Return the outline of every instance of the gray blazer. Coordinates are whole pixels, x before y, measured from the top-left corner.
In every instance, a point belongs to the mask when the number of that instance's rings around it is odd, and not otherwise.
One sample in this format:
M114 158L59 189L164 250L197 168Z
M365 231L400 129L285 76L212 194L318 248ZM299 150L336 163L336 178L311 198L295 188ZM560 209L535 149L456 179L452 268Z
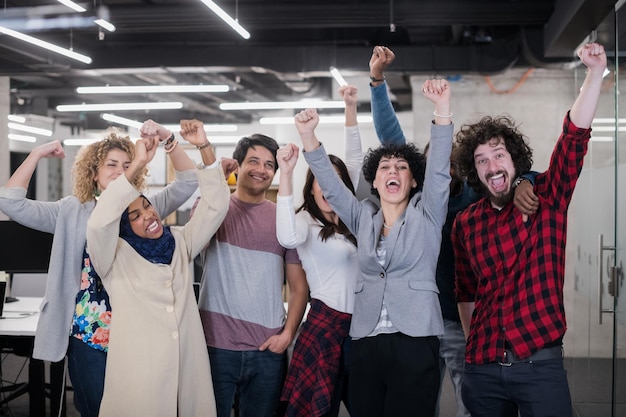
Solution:
M431 145L427 162L423 190L412 197L404 214L394 225L387 237L387 255L383 267L379 263L376 250L383 224L382 211L370 200L359 201L343 184L331 164L323 147L303 154L331 206L357 239L360 271L355 292L356 297L350 333L353 338L367 337L375 328L382 308L383 296L392 323L401 332L412 337L438 335L443 334L443 324L435 276L436 265L440 248L442 227L446 219L450 177L449 166L454 125L442 126L433 124L431 128Z
M8 188L3 186L0 190L0 210L13 220L23 225L37 230L54 234L50 258L45 294L40 308L41 312L37 327L33 354L33 358L56 362L62 360L66 354L73 315L76 304L76 297L80 288L83 250L86 242L86 225L96 201L89 201L81 204L75 196L67 196L55 202L48 202L26 199L26 189L19 187ZM151 202L162 217L174 211L194 193L198 185L196 171L193 169L182 172L176 172L176 180L159 193L151 197Z

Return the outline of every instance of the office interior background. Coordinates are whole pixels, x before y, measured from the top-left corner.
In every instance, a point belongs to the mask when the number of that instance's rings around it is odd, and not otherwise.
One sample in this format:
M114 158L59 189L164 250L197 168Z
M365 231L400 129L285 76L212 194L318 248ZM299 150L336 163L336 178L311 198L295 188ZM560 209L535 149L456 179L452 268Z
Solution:
M566 112L574 101L585 75L574 53L579 44L593 40L606 46L609 64L589 150L569 211L565 298L568 326L564 347L575 412L578 417L626 416L626 297L623 268L626 257L626 166L626 112L623 108L621 49L626 49L626 9L622 0L389 0L322 0L312 3L284 0L223 0L217 3L245 32L238 33L207 7L209 0L114 0L77 2L84 11L73 10L55 0L5 1L0 14L0 121L0 157L0 184L4 184L20 161L37 145L54 139L65 142L66 159L40 161L32 190L36 199L55 200L71 193L70 169L81 142L101 138L107 126L117 126L136 139L141 122L147 118L173 126L181 119L196 118L205 122L218 156L230 156L237 139L251 133L265 133L283 143L299 141L292 121L293 113L305 107L317 107L330 122L319 126L317 134L331 153L343 156L343 113L331 69L335 67L347 82L359 87L359 123L364 151L378 144L371 120L368 62L374 45L388 45L397 55L386 74L388 87L406 137L423 147L428 139L432 106L421 96L420 87L426 78L445 77L451 82L455 128L482 115L508 113L519 123L534 151L534 170L546 170ZM151 166L150 188L159 189L173 176L165 154L161 151ZM106 89L101 95L78 92L77 87L123 87L170 87L166 92L117 92ZM45 284L45 274L14 276L13 285L27 287L36 282ZM47 41L79 56L57 54L19 34ZM294 189L302 188L307 164L299 160ZM67 108L63 105L111 105L111 109ZM171 222L185 221L187 204ZM106 28L93 22L100 18L115 26ZM311 99L313 104L284 105ZM136 103L137 110L125 110L129 103ZM186 85L190 92L171 90ZM223 91L212 91L208 86L219 86ZM2 235L2 246L12 243ZM195 148L188 153L198 161ZM147 109L159 103L164 109ZM368 189L361 183L360 194Z

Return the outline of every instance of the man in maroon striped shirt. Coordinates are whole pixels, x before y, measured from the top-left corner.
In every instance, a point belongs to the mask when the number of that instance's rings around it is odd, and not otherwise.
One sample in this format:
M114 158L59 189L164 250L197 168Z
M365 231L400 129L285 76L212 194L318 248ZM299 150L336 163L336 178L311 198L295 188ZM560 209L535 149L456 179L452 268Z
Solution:
M599 101L603 75L607 61L603 46L597 44L586 44L577 53L588 71L580 92L571 109L565 117L562 134L556 144L547 170L536 177L534 190L539 199L539 208L535 214L521 214L512 204L513 188L520 183L518 175L531 169L533 153L513 121L506 116L486 117L474 124L462 126L457 136L460 153L460 167L470 185L487 195L457 216L452 233L456 262L456 299L467 340L465 373L462 390L464 403L473 417L515 417L519 414L536 417L558 416L567 417L572 415L571 400L563 364L562 341L566 328L563 294L567 210L582 167L591 131L590 127Z

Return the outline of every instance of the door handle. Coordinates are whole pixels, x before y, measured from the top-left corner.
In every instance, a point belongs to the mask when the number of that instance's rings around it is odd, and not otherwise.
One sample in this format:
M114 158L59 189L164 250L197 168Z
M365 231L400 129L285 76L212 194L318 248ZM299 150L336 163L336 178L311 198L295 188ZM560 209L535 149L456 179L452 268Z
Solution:
M599 242L598 251L599 255L598 272L598 290L599 320L599 324L602 324L602 313L612 313L615 311L611 309L602 309L603 281L603 257L604 251L615 251L615 246L604 246L603 241L603 234L599 234ZM616 272L614 267L612 267L611 274L611 279L609 283L609 292L613 296L614 291L611 288L616 288L615 285L616 281L614 277Z

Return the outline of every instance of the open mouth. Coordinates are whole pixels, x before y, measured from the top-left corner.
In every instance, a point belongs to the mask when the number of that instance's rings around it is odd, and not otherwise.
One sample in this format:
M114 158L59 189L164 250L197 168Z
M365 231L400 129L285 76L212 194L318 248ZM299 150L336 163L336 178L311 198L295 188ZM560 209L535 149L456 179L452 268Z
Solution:
M399 190L400 186L400 185L399 181L398 181L394 179L387 181L385 185L387 190L391 192L396 192Z

